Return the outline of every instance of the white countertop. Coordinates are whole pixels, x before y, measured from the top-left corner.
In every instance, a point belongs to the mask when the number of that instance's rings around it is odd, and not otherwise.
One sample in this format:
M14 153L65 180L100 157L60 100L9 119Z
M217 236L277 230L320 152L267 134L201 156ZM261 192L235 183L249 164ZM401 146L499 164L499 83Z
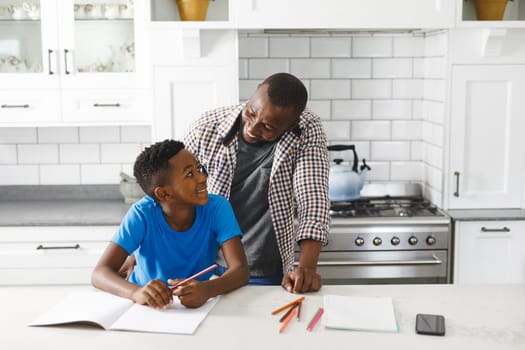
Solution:
M246 286L223 297L193 335L156 334L110 331L87 326L27 327L26 324L61 300L65 295L91 287L57 286L17 287L0 287L0 342L2 349L128 349L251 349L426 349L478 349L525 349L525 285L501 286L413 285L362 285L358 286L323 286L320 293L306 294L300 321L292 320L285 332L280 335L278 317L270 314L272 310L298 298L279 287ZM400 333L383 333L348 331L326 329L319 323L311 333L304 329L318 307L322 305L323 294L366 296L389 296L393 298L396 317L400 327ZM416 313L432 313L445 315L446 333L445 337L419 335L414 332Z

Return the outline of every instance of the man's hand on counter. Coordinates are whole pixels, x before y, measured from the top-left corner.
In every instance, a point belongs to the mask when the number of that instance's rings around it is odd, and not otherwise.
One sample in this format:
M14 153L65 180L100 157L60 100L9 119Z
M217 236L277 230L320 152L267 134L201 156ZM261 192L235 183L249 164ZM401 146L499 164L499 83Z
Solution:
M288 275L284 276L281 284L284 289L291 293L296 293L315 292L320 290L322 284L321 281L321 276L316 272L316 268L311 268L295 267Z

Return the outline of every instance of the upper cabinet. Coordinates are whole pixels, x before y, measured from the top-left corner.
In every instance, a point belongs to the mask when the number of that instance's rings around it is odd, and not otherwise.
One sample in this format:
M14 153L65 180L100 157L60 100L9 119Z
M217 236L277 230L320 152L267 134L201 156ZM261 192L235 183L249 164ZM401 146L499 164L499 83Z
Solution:
M235 15L238 29L277 29L282 28L313 29L317 28L328 29L391 29L424 28L448 28L454 26L454 2L447 0L368 0L364 1L350 0L286 0L242 0L237 2Z
M525 128L525 100L522 95L525 90L525 65L453 65L452 72L451 99L450 160L447 177L448 185L448 208L453 209L478 208L521 208L523 203L525 164L525 140L522 135Z
M30 1L0 0L0 124L16 124L46 125L50 123L71 124L146 122L148 114L145 110L149 98L146 90L148 69L144 45L144 20L135 17L135 13L143 13L141 1L124 0L100 1L68 0L34 0Z
M525 28L525 0L488 0L475 2L475 0L457 0L457 27L464 27L503 28ZM482 7L482 2L486 2L488 7Z

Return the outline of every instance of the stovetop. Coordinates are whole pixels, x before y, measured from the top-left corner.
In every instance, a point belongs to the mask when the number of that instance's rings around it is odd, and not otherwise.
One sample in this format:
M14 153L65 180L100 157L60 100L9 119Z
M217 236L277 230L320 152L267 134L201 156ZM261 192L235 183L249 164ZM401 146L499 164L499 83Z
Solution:
M330 214L332 217L347 218L360 218L381 217L385 218L402 217L439 217L444 215L438 208L425 198L421 197L394 197L387 196L383 197L363 197L357 200L346 202L331 202Z

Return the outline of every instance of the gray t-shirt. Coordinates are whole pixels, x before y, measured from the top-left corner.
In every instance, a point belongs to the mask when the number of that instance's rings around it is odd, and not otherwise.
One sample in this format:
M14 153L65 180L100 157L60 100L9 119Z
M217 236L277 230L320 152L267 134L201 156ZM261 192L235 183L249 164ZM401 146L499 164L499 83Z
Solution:
M268 200L269 179L273 161L276 142L245 143L241 132L238 133L239 147L237 157L237 163L231 187L230 201L243 234L242 240L247 257L251 277L266 277L273 276L281 271L282 267L281 257L278 248L274 228L272 223ZM227 266L220 250L216 261L222 266Z

